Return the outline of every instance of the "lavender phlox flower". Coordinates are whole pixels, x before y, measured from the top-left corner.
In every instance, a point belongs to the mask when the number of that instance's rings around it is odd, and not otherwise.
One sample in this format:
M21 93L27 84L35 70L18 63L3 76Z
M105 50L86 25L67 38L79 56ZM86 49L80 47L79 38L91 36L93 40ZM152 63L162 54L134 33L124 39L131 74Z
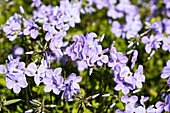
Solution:
M31 36L33 39L37 39L36 38L38 35L38 27L36 23L35 25L35 23L32 19L32 18L29 20L24 22L24 23L26 27L23 32L25 36L26 35L32 34L31 35Z
M45 55L46 62L48 66L49 68L50 66L51 62L50 64L51 57L52 57L50 52L45 52L46 56Z
M147 113L155 113L156 112L156 108L155 110L154 105L150 105L146 110Z
M93 42L94 39L97 38L97 34L93 32L89 33L86 33L85 40L91 42Z
M131 84L127 83L123 81L121 82L120 82L115 86L115 90L118 91L120 91L121 90L124 95L127 95L129 92L129 90L133 90L134 88L135 87Z
M72 102L72 96L78 93L79 90L75 89L71 89L71 87L67 86L66 87L63 93L62 94L61 99L63 100L66 96L67 100L65 101L70 101L71 100Z
M82 79L82 77L78 76L77 78L75 73L72 73L64 82L65 84L69 84L69 86L66 86L66 88L62 95L61 99L64 99L65 95L67 98L67 100L70 100L73 95L77 94L80 88L79 84L76 82L80 82Z
M78 52L82 51L83 46L84 48L85 39L84 35L75 35L71 38L75 41L75 44L74 48L73 48L76 53L80 53Z
M128 104L130 104L135 105L138 100L138 97L136 96L132 96L130 97L126 96L122 96L121 99L121 101L127 105Z
M109 3L108 5L108 0L93 0L94 4L96 4L97 9L99 9L99 10L103 8L104 7L108 7Z
M75 45L77 44L74 43L65 49L67 50L65 51L68 56L70 56L73 61L77 59L78 57L78 52L76 52L74 51L75 47L79 47ZM80 47L81 47L81 46L80 45Z
M55 27L60 30L60 35L61 33L62 37L64 37L68 34L65 32L69 29L69 25L67 24L60 23Z
M119 38L122 34L123 30L123 26L117 21L113 21L112 25L111 32L114 33L117 38Z
M78 71L81 71L79 72L83 71L88 68L88 66L86 62L82 60L79 60L76 62L78 66Z
M164 102L158 101L155 106L156 106L156 112L160 113L161 112L164 110L167 112L169 112L170 110L170 94L168 94L165 98Z
M9 18L6 22L7 25L11 24L12 20L13 21L20 24L21 24L23 20L24 23L25 20L20 14L14 13L14 15Z
M15 75L17 73L19 73L24 74L25 72L25 63L23 62L19 62L19 58L13 59L13 56L12 55L8 55L9 61L10 59L9 64L6 59L6 66L8 67L3 66L5 65L0 65L0 73L5 74L7 75L5 76L12 75L10 74Z
M136 61L137 61L138 51L136 50L134 50L133 55L131 61L132 62L131 69L133 69Z
M114 5L110 5L108 11L107 10L107 15L108 17L112 17L114 19L120 18L125 15L123 13L123 12L118 11Z
M151 48L153 48L153 45L152 44L154 40L154 35L151 35L149 39L147 36L142 37L142 43L146 44L145 47L146 52L149 54L151 52Z
M70 26L71 27L75 27L75 23L80 23L81 21L80 16L80 12L75 8L73 8L68 11L66 13L67 16L69 21L68 23Z
M107 55L103 55L103 54L108 52L108 48L104 50L102 50L102 46L100 45L98 45L97 48L97 54L93 56L92 55L91 62L94 63L97 61L97 65L100 66L104 65L103 64L103 63L107 63L108 61L108 56Z
M53 18L52 19L53 15L52 17L53 10L52 12L52 6L51 5L45 6L46 5L42 5L38 8L37 12L34 13L34 18L36 19L35 22L44 23L45 23L52 20Z
M57 25L59 23L64 22L68 22L69 21L69 17L66 15L65 10L66 9L61 9L60 7L56 6L53 11L53 20L52 24Z
M89 13L91 14L96 11L95 10L92 6L87 7L85 6L84 8L86 13Z
M163 42L162 49L166 51L168 50L170 53L170 36L168 36L168 37L163 39Z
M51 72L50 70L46 71L46 75L48 76L43 79L43 83L47 85L44 87L44 92L50 92L52 89L54 93L58 95L60 92L60 91L65 89L65 87L64 80L62 76L58 76L61 72L62 69L60 68L56 68L53 73L53 69Z
M116 6L116 10L120 11L121 12L125 12L127 6L131 4L132 3L128 0L120 0L118 4Z
M164 38L163 34L158 33L154 36L154 40L152 41L153 49L154 47L157 51L157 48L161 48L160 47L161 42L159 41L162 41ZM152 35L151 34L151 36L152 36Z
M93 66L95 61L93 60L96 60L92 58L95 54L96 56L96 51L91 49L87 47L85 49L84 47L81 54L81 58L83 62L84 62L89 66Z
M170 60L168 60L166 64L168 65L164 67L161 72L162 72L161 77L161 78L166 79L164 78L168 78L167 84L170 86Z
M57 57L63 56L63 54L60 48L63 46L63 41L62 40L54 39L52 40L51 41L51 42L49 46L50 48L53 52L53 54L54 52Z
M151 28L147 31L152 30L156 33L161 33L161 30L160 30L158 22L155 22L151 24L152 23L146 22L144 23L149 27Z
M114 70L115 66L122 67L124 64L125 66L128 60L128 58L127 57L122 54L124 53L118 52L115 54L110 54L110 61L108 62L108 66L113 68Z
M27 70L26 68L25 73L29 76L34 76L34 83L35 81L36 85L39 85L42 81L45 76L45 72L46 70L45 66L41 65L37 68L36 64L34 63L36 62L32 62L27 66Z
M12 51L13 49L13 54L14 56L18 56L23 55L24 51L24 49L23 48L16 45L15 44L13 48Z
M162 22L164 26L164 30L167 35L169 35L170 33L169 28L170 30L170 19L164 18L162 21Z
M75 73L73 73L63 82L66 84L70 84L68 85L72 88L70 89L80 89L80 87L78 83L79 82L82 80L82 77L78 76L77 78Z
M72 7L72 5L70 1L68 0L61 0L60 3L60 8L63 10L70 10Z
M135 84L138 88L142 88L142 82L145 82L145 75L143 73L143 66L141 65L139 65L137 70L135 71L134 76L136 79L136 83Z
M56 27L49 25L51 24L46 23L43 25L43 29L46 31L48 31L46 35L45 36L45 40L48 41L51 39L57 38L58 39L62 39L61 33L58 32L55 28Z
M145 104L144 104L148 99L149 101L149 97L147 97L141 96L140 104L144 106L142 107L145 107Z
M31 7L35 7L34 6L38 7L42 4L41 0L32 0L33 2L31 5Z
M115 46L114 48L115 41L113 41L110 47L109 53L112 54L116 54L117 52L117 50Z
M12 89L13 88L14 93L19 93L21 91L21 87L24 88L26 88L28 84L27 85L26 79L24 74L19 73L15 73L15 75L11 75L10 78L8 75L8 78L6 82L6 86L8 89Z
M9 22L11 23L6 25L8 26L4 26L3 29L4 33L5 31L5 35L7 35L7 39L8 37L10 41L12 41L16 39L17 37L17 33L19 33L19 31L21 28L21 27L20 23L16 22L13 20Z
M134 84L136 80L136 78L132 76L132 71L131 73L129 67L125 66L122 66L120 71L119 76L123 79L124 79L125 82L132 84Z

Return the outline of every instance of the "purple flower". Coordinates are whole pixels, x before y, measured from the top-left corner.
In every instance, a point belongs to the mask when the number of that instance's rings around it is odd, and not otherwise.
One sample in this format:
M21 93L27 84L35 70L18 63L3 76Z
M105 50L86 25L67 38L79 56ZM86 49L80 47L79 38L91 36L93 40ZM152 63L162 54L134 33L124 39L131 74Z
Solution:
M73 50L77 47L74 42L73 44L66 48L66 54L71 57L71 58L73 61L77 59L78 58L78 54L80 53L74 51L76 50Z
M28 84L27 84L26 80L25 75L20 73L16 73L15 75L11 75L6 78L8 78L6 82L6 86L8 89L12 89L13 88L14 93L19 93L21 91L21 87L24 88L26 88Z
M170 36L168 36L168 37L163 39L163 42L162 49L166 51L168 50L170 53Z
M13 49L13 53L15 56L19 56L23 54L24 53L24 49L23 48L16 45L14 45Z
M31 36L33 39L37 39L36 38L38 34L38 27L32 19L31 19L27 21L25 21L25 25L26 27L23 32L25 34L23 35L27 35L31 34Z
M70 89L80 89L80 87L77 82L80 82L82 79L82 77L78 76L77 78L75 73L73 73L63 82L66 84L70 84L68 85L72 88Z
M141 101L140 99L141 106L142 104L144 108L145 107L144 103L148 100L149 100L149 97L147 97L141 96Z
M12 55L8 55L8 59L10 60L8 64L7 59L6 62L6 66L8 67L3 66L5 65L0 65L0 72L1 74L5 74L6 86L7 88L12 89L13 87L13 91L16 93L19 93L21 91L21 87L23 88L27 87L27 84L25 74L25 63L23 62L19 62L19 58L14 59Z
M6 34L8 39L9 38L10 41L12 41L16 39L17 37L17 35L16 34L20 32L18 31L22 28L21 27L20 23L17 22L13 20L11 21L10 22L10 23L3 27L3 31L5 32L5 36Z
M122 34L123 30L123 26L117 21L113 21L112 25L111 32L114 33L117 38L119 38Z
M142 82L145 82L145 75L143 75L143 66L141 65L139 65L138 68L134 74L134 76L136 79L136 83L135 84L138 88L142 88Z
M81 58L83 62L84 62L89 66L93 66L95 61L96 60L91 58L95 55L95 53L96 51L91 49L87 47L83 48L81 55ZM93 62L93 60L94 60L94 61Z
M100 45L99 45L95 48L97 48L97 54L91 57L93 58L91 59L92 63L95 63L97 60L97 65L100 66L104 65L103 64L103 63L107 63L108 61L108 56L106 55L102 55L107 52L108 52L108 49L102 50L102 46Z
M64 37L68 34L65 32L69 29L69 25L67 24L60 23L55 27L60 30L60 35L61 33L62 37Z
M56 68L54 71L49 69L46 71L46 76L48 76L43 79L43 83L47 85L44 87L44 92L50 92L52 89L54 93L58 95L60 92L60 91L65 89L64 80L62 76L58 76L61 72L62 69L60 68Z
M161 42L159 41L161 41L164 39L164 35L160 33L157 33L154 37L154 39L152 43L153 49L154 47L157 51L157 48L161 48L160 47ZM151 34L151 36L152 36L152 35Z
M164 67L161 72L162 72L161 77L161 78L165 79L163 78L168 78L169 77L168 81L167 82L170 87L170 82L169 84L170 78L170 60L167 61L167 66Z
M125 82L121 82L119 83L115 86L115 90L118 91L120 91L121 90L124 95L127 95L129 92L129 90L133 90L134 89L133 85L130 84Z
M102 9L104 7L108 7L108 3L109 5L108 0L93 0L93 1L96 5L97 9Z
M136 80L136 78L132 76L132 72L131 74L129 67L125 66L122 66L120 70L119 76L120 76L122 80L123 78L125 82L132 84L134 84ZM115 74L115 73L114 72L114 74Z
M80 13L76 8L72 8L66 12L67 18L68 16L69 24L71 27L75 27L75 23L80 23L81 21L80 17Z
M117 67L121 67L127 63L128 59L127 57L122 54L124 53L118 52L114 54L110 54L110 61L108 62L108 66L113 68L114 70L115 66L117 69Z
M151 28L147 31L152 30L156 33L161 33L161 28L160 30L159 23L157 22L155 22L152 24L148 22L145 22L146 25L150 27Z
M108 13L107 11L107 16L110 17L112 17L114 19L120 18L125 15L122 13L124 12L119 12L114 5L111 5L109 8ZM116 22L115 20L114 22ZM113 25L112 24L112 26L113 26Z
M37 12L34 12L34 17L36 20L34 21L41 23L45 23L49 21L50 23L51 21L53 18L52 19L53 15L52 17L53 10L52 12L52 6L51 5L45 6L46 5L41 5L41 7L39 7Z
M167 35L169 35L170 33L169 28L170 30L170 19L164 18L162 21L162 22L164 26L164 30Z
M82 79L82 77L78 76L77 78L75 73L72 73L64 82L64 83L69 85L69 87L68 85L63 93L61 98L64 99L66 95L68 101L69 100L71 99L73 95L77 94L80 88L79 84L76 82L80 82Z
M38 7L42 4L41 0L32 0L33 2L31 5L31 7L35 7L34 6Z
M56 39L54 38L61 39L62 39L61 35L62 34L58 32L54 27L54 26L49 25L51 24L46 23L43 25L43 29L46 31L48 31L48 32L45 36L45 40L48 41L51 39Z
M54 52L57 57L63 56L63 54L60 48L63 46L63 41L62 40L54 39L52 40L51 41L51 42L49 46L50 48L53 52L53 54Z
M148 54L151 52L151 48L153 48L152 44L154 40L154 36L152 35L151 34L150 39L146 36L142 37L142 43L146 44L145 47L145 49Z
M167 113L168 112L170 111L170 94L166 96L164 102L158 101L155 106L156 106L157 110L156 108L156 112L162 112L164 109Z
M37 85L41 84L40 83L41 81L42 83L42 81L45 76L45 72L46 70L45 66L41 65L40 65L38 69L36 65L33 61L32 63L30 63L27 67L26 71L24 72L29 76L34 76L34 81L36 84Z
M138 100L138 97L136 96L131 96L130 98L127 96L122 96L121 99L121 101L127 105L128 104L130 104L135 105Z
M117 50L115 46L114 48L115 41L113 41L110 47L109 53L112 54L116 54L117 52Z
M131 69L133 69L136 61L137 61L138 52L139 51L135 50L134 51L131 61L132 62Z

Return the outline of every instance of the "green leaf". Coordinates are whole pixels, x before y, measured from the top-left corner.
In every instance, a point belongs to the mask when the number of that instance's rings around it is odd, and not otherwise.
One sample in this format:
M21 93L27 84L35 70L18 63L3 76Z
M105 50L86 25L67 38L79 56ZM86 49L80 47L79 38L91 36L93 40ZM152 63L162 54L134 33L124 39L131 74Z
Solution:
M21 99L11 99L13 100L9 100L5 102L4 101L4 105L8 105L21 101Z

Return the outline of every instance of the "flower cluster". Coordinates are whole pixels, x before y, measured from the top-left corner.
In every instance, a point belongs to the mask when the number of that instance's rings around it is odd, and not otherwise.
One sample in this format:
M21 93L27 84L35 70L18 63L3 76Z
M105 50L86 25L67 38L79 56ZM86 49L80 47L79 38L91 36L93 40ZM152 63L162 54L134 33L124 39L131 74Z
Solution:
M94 66L95 62L96 64L96 66L102 66L103 64L108 62L108 56L103 54L108 52L108 49L105 49L103 50L101 45L100 44L102 41L104 37L104 35L99 39L94 39L98 37L97 36L96 34L92 32L93 33L87 33L86 36L82 35L75 35L71 38L75 41L73 44L66 48L66 54L71 57L72 60L76 60L78 58L82 59L77 61L78 66L78 70L81 71L82 71L86 68Z
M6 60L6 66L8 67L3 66L5 65L0 65L0 72L1 74L5 74L6 86L7 88L12 89L13 87L13 91L16 93L19 93L21 90L21 88L26 88L28 84L27 83L25 75L25 64L24 62L20 62L19 59L19 58L14 59L12 55L10 55L8 56L9 62Z
M170 111L170 104L169 100L170 98L170 94L165 97L165 101L164 102L158 101L155 105L156 108L154 108L154 105L151 105L147 108L146 109L145 103L148 99L149 101L149 97L147 97L141 96L140 103L140 104L137 103L138 99L138 97L137 96L133 96L129 97L127 96L122 96L121 99L122 102L125 103L125 111L119 110L120 109L116 110L116 113L126 113L128 112L147 113L145 112L150 113L161 113L164 109L166 112Z

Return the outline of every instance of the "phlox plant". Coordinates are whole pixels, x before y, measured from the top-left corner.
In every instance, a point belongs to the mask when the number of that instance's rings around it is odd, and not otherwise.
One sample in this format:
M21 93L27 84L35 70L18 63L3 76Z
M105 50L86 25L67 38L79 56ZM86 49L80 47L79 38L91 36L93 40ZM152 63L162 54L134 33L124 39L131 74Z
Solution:
M170 112L170 47L170 0L165 0L161 1L155 0L151 0L148 2L143 1L127 0L67 0L53 1L30 0L28 4L19 5L19 13L15 12L12 16L5 20L6 22L1 25L1 29L0 49L0 53L2 61L0 65L0 75L3 82L0 85L1 90L0 92L1 96L0 109L1 112L23 112L27 113L34 112L71 112L76 113L83 112L88 113L92 112L96 113L100 112L133 113L153 113ZM7 1L3 2L8 6L11 2Z

